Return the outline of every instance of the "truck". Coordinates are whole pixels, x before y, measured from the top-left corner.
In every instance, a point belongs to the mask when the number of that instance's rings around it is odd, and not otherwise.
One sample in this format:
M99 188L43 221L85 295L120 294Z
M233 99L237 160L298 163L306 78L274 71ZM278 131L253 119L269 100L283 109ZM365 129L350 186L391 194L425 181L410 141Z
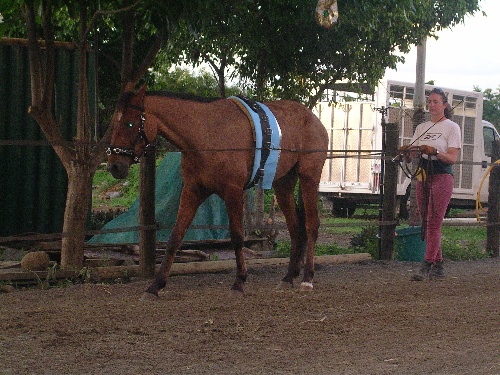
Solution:
M332 213L339 217L351 217L360 204L380 203L380 182L382 170L382 115L387 125L399 126L399 146L409 143L413 133L413 100L416 84L390 80L380 84L369 97L363 100L341 101L334 105L326 101L320 103L313 109L327 130L329 137L328 157L325 163L319 188L320 198L332 202ZM449 208L475 208L477 192L491 162L493 143L500 138L496 128L490 123L482 119L483 107L483 96L482 92L468 91L440 87L447 93L448 101L453 109L453 121L460 125L462 132L462 147L459 154L459 160L453 167L455 183ZM410 180L400 169L397 187L397 198L401 211L405 208L409 197ZM488 199L488 177L482 184L480 195L482 203L486 203ZM425 84L425 92L426 98L435 86ZM431 119L426 107L425 109L425 120Z

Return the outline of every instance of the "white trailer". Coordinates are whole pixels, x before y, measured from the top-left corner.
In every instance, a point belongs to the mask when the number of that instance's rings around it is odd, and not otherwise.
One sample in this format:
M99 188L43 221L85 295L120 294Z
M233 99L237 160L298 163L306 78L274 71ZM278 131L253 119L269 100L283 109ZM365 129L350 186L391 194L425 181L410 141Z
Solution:
M376 108L387 107L386 122L398 124L400 137L399 145L408 144L413 134L413 97L415 89L415 84L396 81L388 81L378 86L373 100L344 102L333 106L326 102L319 103L314 110L329 133L329 157L325 163L319 190L321 196L333 201L333 213L338 216L351 216L358 204L369 203L376 203L380 201L379 188L381 168L382 133L381 114ZM500 137L494 126L482 120L483 104L483 95L479 92L442 88L447 93L449 102L454 109L453 121L459 124L462 131L462 146L459 156L459 162L453 166L455 180L455 184L450 207L474 207L479 185L491 162L492 143ZM409 181L400 170L398 181L397 195L404 204L408 191ZM481 194L481 202L488 202L488 180L483 183ZM426 98L434 86L426 85ZM431 117L426 111L426 120Z

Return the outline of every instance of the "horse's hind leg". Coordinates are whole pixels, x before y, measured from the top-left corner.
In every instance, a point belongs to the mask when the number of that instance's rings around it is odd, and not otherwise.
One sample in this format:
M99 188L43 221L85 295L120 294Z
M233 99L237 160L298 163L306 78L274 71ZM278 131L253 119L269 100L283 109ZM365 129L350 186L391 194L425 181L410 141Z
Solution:
M303 260L307 239L305 231L303 230L304 226L301 220L294 197L294 189L298 178L292 169L289 174L278 180L274 181L273 186L280 209L284 213L288 230L291 238L290 260L287 273L282 281L293 286L293 279L299 275Z
M166 286L166 281L175 258L176 252L181 244L186 231L193 219L200 204L207 198L206 194L197 193L189 190L188 188L184 187L181 193L180 203L175 225L174 226L167 244L166 253L163 259L160 267L153 282L142 297L147 299L152 296L158 297L158 291Z
M314 287L312 283L314 275L314 258L315 246L318 236L319 225L320 225L318 210L318 184L313 178L307 177L302 177L300 180L300 187L303 204L304 226L303 228L306 234L306 259L304 267L304 271L303 280L301 286L301 290L310 290Z

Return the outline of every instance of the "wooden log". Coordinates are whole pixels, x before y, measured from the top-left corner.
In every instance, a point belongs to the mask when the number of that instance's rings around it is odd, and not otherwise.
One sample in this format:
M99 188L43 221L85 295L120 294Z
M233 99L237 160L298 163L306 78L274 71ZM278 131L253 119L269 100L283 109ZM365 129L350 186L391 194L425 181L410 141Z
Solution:
M235 268L235 260L224 260L203 262L173 263L170 276L179 275L225 272L232 272ZM367 253L328 255L315 257L315 264L319 265L349 263L356 263L371 260L371 255ZM99 279L110 279L120 277L133 277L140 276L139 271L137 266L124 266L120 267L97 267L93 276ZM262 258L260 259L246 259L247 269L253 269L272 266L288 266L289 258Z
M21 262L19 261L1 261L0 264L0 269L6 269L17 268L21 268Z
M222 260L220 261L194 262L186 263L174 263L170 275L180 275L206 273L230 272L235 269L235 260ZM36 281L36 279L45 280L48 275L52 279L72 279L78 277L79 272L58 270L49 275L49 271L45 271L27 272L10 270L6 270L7 272L0 272L0 281L9 281L32 280ZM137 277L141 275L140 267L136 266L97 267L90 270L91 279L114 279L122 277ZM369 253L358 253L356 254L348 254L319 256L315 257L315 264L320 265L350 263L357 263L370 260L372 259ZM249 259L246 261L248 269L254 269L262 267L277 266L284 266L288 265L288 258L267 258L263 259Z
M0 281L8 281L12 282L23 281L30 281L35 282L39 280L46 280L47 278L54 279L73 279L78 278L79 272L73 271L58 270L54 272L50 271L34 271L28 272L21 269L11 269L0 272Z

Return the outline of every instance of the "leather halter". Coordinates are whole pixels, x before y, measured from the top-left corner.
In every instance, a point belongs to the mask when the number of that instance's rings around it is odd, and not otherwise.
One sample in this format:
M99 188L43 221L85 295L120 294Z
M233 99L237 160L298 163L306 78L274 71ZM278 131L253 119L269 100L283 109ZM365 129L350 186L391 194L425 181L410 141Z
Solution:
M145 122L146 118L144 108L131 104L127 104L124 108L131 108L137 110L141 112L139 127L139 131L137 136L131 148L127 149L116 146L111 145L106 149L106 153L108 156L113 155L122 155L127 156L133 159L133 163L138 163L142 155L155 146L151 143L150 143L145 132ZM145 141L145 147L141 154L137 155L135 153L135 147L141 141Z

